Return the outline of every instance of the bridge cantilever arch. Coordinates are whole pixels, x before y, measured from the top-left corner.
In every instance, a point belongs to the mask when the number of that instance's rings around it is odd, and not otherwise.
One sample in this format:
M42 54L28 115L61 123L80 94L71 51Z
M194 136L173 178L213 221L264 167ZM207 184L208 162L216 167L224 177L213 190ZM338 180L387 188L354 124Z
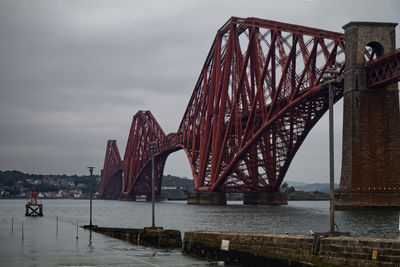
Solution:
M279 189L291 162L309 132L328 109L328 89L321 81L328 68L333 66L340 73L334 88L334 102L339 101L348 90L343 85L343 75L346 83L347 60L347 41L345 34L262 19L232 17L218 30L194 88L193 92L176 133L165 134L150 111L140 111L134 116L123 161L118 158L119 154L115 141L108 142L102 177L100 196L105 197L110 195L106 188L121 188L120 196L133 198L137 195L151 195L151 153L148 142L155 141L159 144L155 152L156 194L160 194L162 176L165 162L169 154L181 149L185 150L192 172L196 192L187 203L212 204L225 204L225 192L244 192L244 203L263 204L287 204L287 198ZM379 88L383 82L395 98L397 93L397 82L400 76L399 65L400 52L396 51L386 57L386 61L378 60L359 67L366 73L358 83L358 89L363 83ZM380 48L378 39L373 42L364 44L361 54L370 60L394 49ZM352 198L353 179L343 167L341 188L342 204ZM392 106L394 123L399 120L398 99L396 112L396 101L388 100ZM391 138L386 145L397 154L400 148ZM391 175L390 182L397 185L400 178ZM350 109L345 98L345 118ZM389 190L400 191L400 185ZM346 159L351 162L357 155ZM365 49L365 45L371 45L371 49ZM369 110L375 106L369 105Z

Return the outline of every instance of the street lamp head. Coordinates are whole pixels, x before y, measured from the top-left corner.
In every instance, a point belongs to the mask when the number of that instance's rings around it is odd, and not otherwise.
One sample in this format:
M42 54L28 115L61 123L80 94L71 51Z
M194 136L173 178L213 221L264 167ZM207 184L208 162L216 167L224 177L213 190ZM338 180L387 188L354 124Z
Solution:
M88 168L90 173L92 174L95 167L86 167Z
M331 66L326 69L322 78L323 84L323 86L325 86L329 83L335 82L336 80L337 75L341 73L340 72L335 66Z
M156 145L156 141L150 141L149 143L149 147L151 150L155 150L157 143Z
M326 69L324 74L327 75L325 74L330 74L327 76L333 76L333 75L335 76L339 74L340 74L340 70L336 68L337 67L333 65L329 67L326 68L328 69Z

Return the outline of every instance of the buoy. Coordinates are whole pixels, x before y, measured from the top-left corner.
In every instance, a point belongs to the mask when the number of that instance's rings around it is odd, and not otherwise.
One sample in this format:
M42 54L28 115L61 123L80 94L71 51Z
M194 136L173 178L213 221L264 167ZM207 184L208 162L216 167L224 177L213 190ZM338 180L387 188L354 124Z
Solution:
M25 216L43 216L43 205L37 203L37 191L32 189L30 197L30 201L26 204L26 211Z

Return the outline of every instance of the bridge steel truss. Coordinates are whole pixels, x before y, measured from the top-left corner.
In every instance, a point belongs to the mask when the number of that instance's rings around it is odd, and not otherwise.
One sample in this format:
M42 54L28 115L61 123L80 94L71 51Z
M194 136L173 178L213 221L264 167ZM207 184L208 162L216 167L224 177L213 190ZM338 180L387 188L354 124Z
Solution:
M310 130L328 109L328 92L320 85L326 68L333 66L342 72L344 67L344 34L272 21L253 18L244 19L233 17L218 31L199 77L178 131L183 135L183 145L189 157L193 172L195 188L202 191L243 192L277 192L282 181L295 154ZM335 93L335 102L342 96L341 85Z
M119 151L115 140L108 140L106 150L104 165L101 175L102 177L99 192L99 197L107 197L118 196L121 194L122 186L122 171L123 163L121 159Z
M386 85L391 83L400 81L400 49L398 49L374 60L369 61L365 64L365 68L367 72L367 79L368 87L377 87Z
M255 18L241 18L233 17L218 30L196 84L177 132L166 135L149 111L140 111L134 116L124 157L123 166L122 193L129 195L151 195L151 152L149 146L149 141L156 141L158 145L155 153L156 177L156 194L160 192L161 181L165 162L169 154L180 149L186 152L191 168L196 190L211 192L278 192L283 179L297 151L312 128L328 109L328 89L322 85L324 75L328 67L334 67L343 75L345 46L343 34L329 31ZM381 77L373 78L375 74L370 74L371 83L378 82L398 74L398 65L390 75L382 76L382 71L375 71ZM334 98L335 103L343 96L343 84L339 83L335 85ZM102 177L106 186L110 176L107 153ZM377 66L388 65L386 63L368 63L372 73ZM391 69L385 68L385 74Z

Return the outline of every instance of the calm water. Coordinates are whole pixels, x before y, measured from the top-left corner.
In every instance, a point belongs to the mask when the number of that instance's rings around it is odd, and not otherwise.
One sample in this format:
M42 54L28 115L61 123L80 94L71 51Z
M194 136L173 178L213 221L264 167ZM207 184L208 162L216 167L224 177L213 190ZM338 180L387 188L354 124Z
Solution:
M95 233L89 239L89 231L79 228L77 233L76 222L80 225L89 224L89 200L43 200L44 216L37 218L24 216L26 200L0 200L0 266L217 266L216 262L208 262L182 255L179 250L167 250L136 246L127 242L111 238ZM172 229L177 229L182 232L190 230L205 230L280 233L297 233L310 234L310 230L314 232L328 231L329 225L329 201L292 201L286 206L245 206L238 202L231 202L226 206L206 206L188 205L184 202L162 202L156 204L156 225ZM399 211L375 210L336 212L336 223L341 231L348 231L355 235L362 235L400 238L399 225ZM141 228L151 225L151 203L143 202L134 202L93 200L93 223L102 226ZM58 216L58 235L56 227L56 216ZM22 239L22 220L24 228L24 239ZM14 221L13 228L11 224L12 216Z

